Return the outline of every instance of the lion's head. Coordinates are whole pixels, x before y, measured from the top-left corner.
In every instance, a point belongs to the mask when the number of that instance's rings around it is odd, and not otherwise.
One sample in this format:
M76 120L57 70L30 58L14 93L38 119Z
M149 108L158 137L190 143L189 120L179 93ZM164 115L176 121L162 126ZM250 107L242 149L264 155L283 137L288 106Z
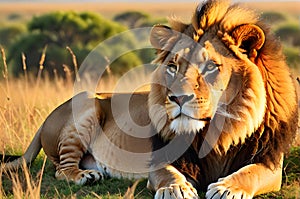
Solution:
M220 151L226 152L230 146L242 143L256 132L258 138L262 136L266 127L271 128L270 136L279 130L281 122L289 123L296 110L296 96L294 87L279 44L259 20L258 16L253 12L235 5L230 6L228 1L222 1L212 0L198 6L190 24L185 24L174 20L170 21L172 28L160 25L154 27L151 33L150 41L157 50L157 57L154 61L158 66L153 75L151 91L149 97L150 116L153 123L164 139L170 139L177 134L188 134L206 131L206 141Z

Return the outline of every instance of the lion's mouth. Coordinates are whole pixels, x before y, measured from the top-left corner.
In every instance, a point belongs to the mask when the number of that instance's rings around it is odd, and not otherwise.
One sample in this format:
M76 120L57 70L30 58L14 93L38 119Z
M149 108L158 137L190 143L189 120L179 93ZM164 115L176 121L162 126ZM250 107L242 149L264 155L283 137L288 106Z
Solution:
M170 118L171 121L175 120L181 117L186 117L186 118L194 120L199 121L209 122L211 119L211 117L196 118L189 115L183 113L179 113L178 115L172 118Z
M197 118L181 113L182 114L178 114L177 116L170 120L170 129L174 131L177 134L188 133L192 133L190 132L196 133L200 131L207 125L210 120L210 117Z

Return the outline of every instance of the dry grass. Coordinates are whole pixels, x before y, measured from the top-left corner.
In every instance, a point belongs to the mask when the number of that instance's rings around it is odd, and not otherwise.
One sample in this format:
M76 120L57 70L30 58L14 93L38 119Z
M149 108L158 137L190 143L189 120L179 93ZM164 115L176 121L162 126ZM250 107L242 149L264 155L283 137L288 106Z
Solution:
M8 72L8 67L6 61L6 57L4 49L0 47L2 61L4 66L0 80L0 92L2 93L0 96L0 123L1 129L0 138L1 142L0 147L0 153L5 154L22 154L30 143L37 130L50 112L60 104L72 96L73 92L72 82L57 78L53 82L46 78L47 79L41 79L41 75L46 54L46 46L41 56L39 66L39 71L37 77L28 76L26 69L26 57L22 54L24 76L18 79L10 78ZM22 168L22 173L9 172L9 173L4 174L9 176L12 183L12 190L13 198L21 199L22 198L29 198L36 199L41 197L40 195L42 178L46 161L44 157L43 165L36 178L31 177L30 171L25 163ZM0 199L7 197L3 186L2 177L0 179ZM2 168L0 168L0 175L2 176L3 172ZM71 52L73 50L67 49Z
M26 149L36 131L49 113L62 102L68 99L72 94L72 89L64 84L63 81L59 81L51 82L47 80L38 82L36 79L32 78L26 82L24 77L19 79L11 79L8 86L8 92L3 86L3 82L0 83L0 92L3 93L0 97L0 123L1 129L0 138L3 143L0 146L0 151L7 151L16 150L11 152L15 153L16 151L19 153ZM10 95L4 94L5 93L10 93Z
M12 172L14 171L8 171L4 173L2 169L0 167L0 172L1 176L4 175L7 176L11 179L12 187L12 193L14 198L17 199L22 199L26 198L31 199L39 199L41 195L40 194L42 182L42 179L44 171L46 161L46 157L44 157L43 163L42 167L39 172L35 178L31 176L31 174L30 170L25 162L25 160L21 168L22 169L22 173ZM0 190L0 198L6 198L7 196L3 187L2 181L2 177L1 177L0 182L1 185Z
M5 51L0 47L1 54L0 59L4 65L2 77L0 79L0 110L0 124L1 128L0 133L0 154L23 154L30 143L37 130L50 112L63 102L73 96L74 92L72 77L73 78L70 67L77 67L76 57L70 48L67 49L72 56L74 66L64 66L67 75L70 79L65 80L58 78L51 80L47 78L41 80L41 75L46 54L46 48L44 49L38 66L40 70L36 77L27 74L26 68L26 57L22 55L24 75L18 79L9 77L6 61ZM0 182L0 199L8 197L19 198L41 198L41 187L42 177L46 159L44 158L44 162L42 168L35 165L34 167L29 170L25 164L23 167L22 172L9 174L11 183L11 188L6 187L7 181L3 184L1 177ZM117 90L126 92L138 88L139 83L138 78L146 79L146 74L138 74L134 73L120 83L121 87ZM108 92L112 92L120 79L111 75L110 77L101 79L97 90ZM88 192L92 195L98 198L103 198L92 192ZM36 177L31 176L32 169L34 170ZM64 195L57 190L56 196ZM121 194L115 194L114 197L121 198ZM71 197L75 198L72 193L66 197ZM2 176L2 170L0 167L0 175ZM76 80L81 81L77 75ZM45 179L46 182L53 179ZM45 175L49 176L48 170ZM72 190L67 185L67 189ZM55 175L50 174L51 178ZM42 157L45 156L42 152ZM9 195L7 197L7 190Z
M40 77L43 67L44 54L41 56L40 67L39 65L40 70L37 77L28 76L25 69L24 72L24 76L17 79L10 79L7 72L8 70L4 50L1 48L3 62L4 64L3 80L0 83L0 92L2 93L0 96L0 121L1 131L0 138L3 142L0 146L0 152L4 151L14 153L19 153L24 151L30 142L37 129L38 129L42 122L49 113L53 109L72 95L72 89L71 85L65 83L63 79L58 79L55 81L51 81L48 79L41 81ZM22 60L25 60L24 56ZM25 65L23 68L26 69Z

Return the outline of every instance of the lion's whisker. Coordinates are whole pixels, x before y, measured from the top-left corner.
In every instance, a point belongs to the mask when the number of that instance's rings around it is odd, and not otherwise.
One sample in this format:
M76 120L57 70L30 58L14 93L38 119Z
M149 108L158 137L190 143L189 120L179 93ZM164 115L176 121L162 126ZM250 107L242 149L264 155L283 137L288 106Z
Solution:
M218 114L226 117L227 118L233 119L239 121L241 121L241 118L234 114L228 112L224 107L224 105L220 105L220 107L219 105L216 111L216 114Z

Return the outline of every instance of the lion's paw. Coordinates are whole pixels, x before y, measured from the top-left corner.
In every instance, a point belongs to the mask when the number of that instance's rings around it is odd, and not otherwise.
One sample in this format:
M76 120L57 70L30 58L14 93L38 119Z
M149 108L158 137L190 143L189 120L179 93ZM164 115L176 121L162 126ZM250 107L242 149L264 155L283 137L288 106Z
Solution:
M100 172L96 170L74 170L73 172L67 171L69 172L63 172L57 171L55 175L57 179L65 179L69 181L73 181L75 184L82 185L89 183L93 183L104 178L101 172ZM69 175L66 175L66 173L69 173Z
M103 179L103 175L98 171L94 170L83 170L80 175L78 180L75 181L75 183L80 185L88 183L92 183L97 181Z
M210 184L208 187L208 191L206 193L206 198L209 199L252 199L253 196L248 193L240 187L235 183L229 179L225 178L220 178L218 181L218 182Z
M163 187L157 190L154 198L157 199L197 199L199 198L196 190L189 182L184 183L186 184L172 184L168 187Z

